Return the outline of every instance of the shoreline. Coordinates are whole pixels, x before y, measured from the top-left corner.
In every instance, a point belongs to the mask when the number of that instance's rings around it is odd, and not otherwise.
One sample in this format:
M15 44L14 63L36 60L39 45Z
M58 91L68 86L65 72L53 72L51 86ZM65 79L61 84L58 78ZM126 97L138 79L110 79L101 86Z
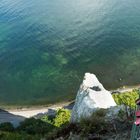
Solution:
M43 106L35 106L27 107L29 108L24 107L20 109L16 108L10 109L4 109L7 111L12 114L19 116L26 117L24 118L29 118L35 116L39 114L44 114L48 113L46 114L51 115L52 112L49 113L49 110L56 111L58 109L66 107L68 108L71 107L71 103L72 105L74 101L66 101L68 102L63 102L50 105L46 106L47 107Z
M15 106L10 105L8 106L3 106L1 109L6 111L10 113L11 114L18 116L21 116L27 118L32 117L38 114L42 114L47 113L49 114L49 110L56 110L60 108L63 108L67 106L67 107L70 106L71 108L74 102L74 100L70 101L66 101L52 104L45 105L27 106L17 106L19 105ZM130 92L135 89L139 89L140 87L140 83L139 85L131 86L124 86L119 88L115 90L110 90L111 93L114 94L112 93L117 93Z
M71 109L73 106L73 102L71 101L67 102L65 102L56 104L49 106L43 107L45 106L35 106L37 107L33 106L28 108L23 107L22 109L13 108L11 109L0 109L0 123L8 122L12 123L14 127L17 127L20 123L20 122L24 121L27 117L28 118L32 117L39 118L43 115L45 114L50 115L55 115L57 109L64 108Z
M58 107L64 105L66 105L73 102L75 100L70 100L72 101L64 101L50 104L38 105L0 105L1 106L0 109L8 110L12 111L19 110L25 110L23 111L28 110L33 109L31 110L46 108L54 107Z
M109 90L112 92L110 93L116 92L121 93L134 91L132 90L136 89L140 89L140 84L136 84L138 85L129 86L125 86L118 88L114 90Z

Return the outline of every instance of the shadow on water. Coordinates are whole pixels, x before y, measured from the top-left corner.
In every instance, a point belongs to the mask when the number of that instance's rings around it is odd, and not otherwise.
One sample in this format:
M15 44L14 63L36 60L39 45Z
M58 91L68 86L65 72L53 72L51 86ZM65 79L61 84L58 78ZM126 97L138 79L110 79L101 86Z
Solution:
M20 122L25 120L25 117L17 115L15 115L11 113L8 112L8 111L0 109L0 123L8 122L12 123L14 127L17 127L18 126Z

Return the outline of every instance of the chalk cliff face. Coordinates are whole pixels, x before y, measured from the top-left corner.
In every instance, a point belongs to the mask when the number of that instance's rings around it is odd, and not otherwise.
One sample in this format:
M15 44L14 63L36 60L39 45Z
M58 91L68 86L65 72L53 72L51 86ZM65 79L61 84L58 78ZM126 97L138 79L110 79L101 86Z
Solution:
M82 84L81 85L79 91L78 91L74 107L73 107L71 120L72 122L76 122L80 120L80 118L87 118L91 116L94 111L96 111L97 108L109 108L113 106L116 106L116 104L110 92L106 90L103 86L98 80L96 76L94 74L86 73Z

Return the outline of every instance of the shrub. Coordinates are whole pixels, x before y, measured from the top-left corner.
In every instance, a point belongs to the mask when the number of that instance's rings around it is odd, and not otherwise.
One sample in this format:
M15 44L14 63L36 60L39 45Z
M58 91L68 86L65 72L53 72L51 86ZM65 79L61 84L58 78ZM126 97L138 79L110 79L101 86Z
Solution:
M59 109L57 112L56 116L53 121L54 125L54 126L58 127L62 127L60 126L65 125L69 123L71 115L71 112L67 109Z
M86 135L84 134L99 133L103 133L103 131L107 131L107 129L106 129L108 124L105 120L106 110L102 109L98 110L95 112L93 114L90 118L86 119L81 119L80 124L79 123L81 130L82 134Z
M118 105L125 105L130 107L131 108L136 108L136 103L135 102L139 97L139 90L133 90L132 92L128 92L122 93L113 94L113 97L115 101Z
M70 123L66 125L58 128L53 129L53 131L49 132L46 136L46 140L52 140L56 139L60 137L64 137L64 139L69 139L66 137L69 137L70 132L75 132L73 133L79 132L79 129L77 124Z
M11 132L15 130L14 129L13 125L9 122L4 122L6 123L1 123L0 126L0 130L3 131L7 131Z
M42 121L50 124L53 125L53 121L54 117L53 119L49 117L47 116L49 115L44 115L41 119Z
M28 135L24 133L10 132L0 132L0 140L40 140L40 137L36 136L34 136Z
M23 131L29 134L39 134L44 135L44 134L49 132L50 131L55 127L51 125L51 124L43 122L42 120L33 118L29 118L29 119L24 120L26 121L21 122L20 126L16 129L19 131Z

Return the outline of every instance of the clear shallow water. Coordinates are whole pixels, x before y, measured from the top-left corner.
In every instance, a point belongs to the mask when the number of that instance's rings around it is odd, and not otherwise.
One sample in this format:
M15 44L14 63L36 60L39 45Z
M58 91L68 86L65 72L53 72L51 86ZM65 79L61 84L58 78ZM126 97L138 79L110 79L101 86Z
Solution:
M140 0L129 0L125 1L121 0L73 0L69 1L63 0L43 0L37 1L33 0L27 1L17 0L1 0L0 3L0 103L25 104L37 104L50 103L59 101L72 99L76 94L85 72L91 72L97 75L106 88L116 88L125 85L134 85L140 83L140 4Z

